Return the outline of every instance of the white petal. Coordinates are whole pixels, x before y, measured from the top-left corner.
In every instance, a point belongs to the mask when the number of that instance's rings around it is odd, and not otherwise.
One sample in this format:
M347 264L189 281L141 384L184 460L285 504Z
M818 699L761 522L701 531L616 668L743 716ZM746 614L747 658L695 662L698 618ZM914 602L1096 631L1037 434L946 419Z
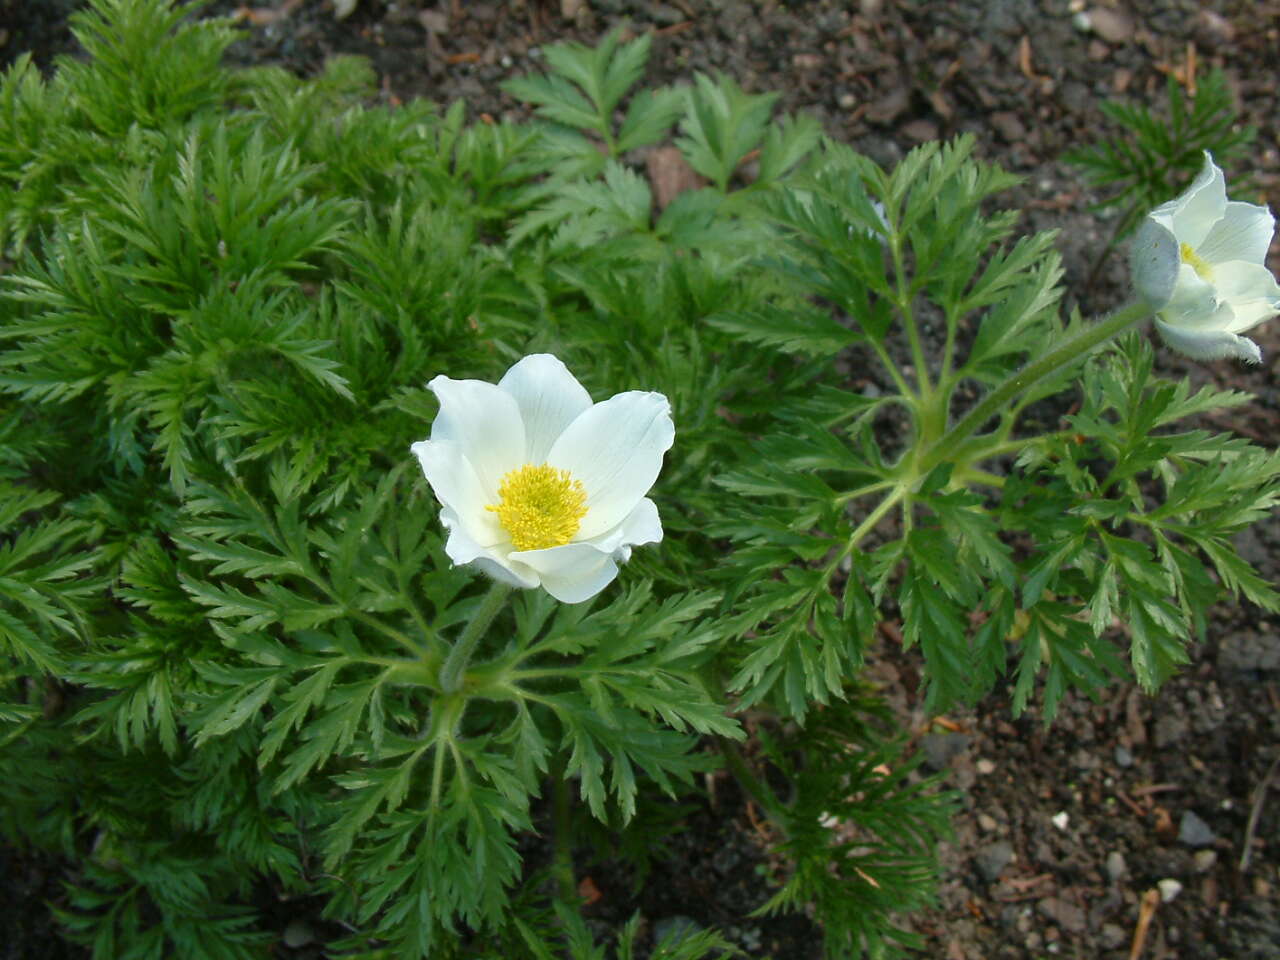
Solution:
M582 483L587 493L587 513L578 532L578 539L586 540L606 532L620 524L632 511L654 483L661 468L663 456L673 443L674 428L667 399L659 393L632 391L617 395L590 408L573 421L552 447L547 462L554 467L567 470Z
M410 451L417 456L425 476L440 504L454 516L470 538L483 547L494 546L507 538L494 513L485 509L486 503L497 502L487 498L482 485L473 466L456 443L434 439L413 443Z
M1226 204L1225 180L1221 170L1213 163L1211 155L1206 151L1204 167L1186 191L1177 198L1158 207L1150 214L1151 218L1161 222L1170 229L1180 243L1189 244L1197 249L1209 233L1213 225L1224 216Z
M514 398L521 414L525 432L525 461L535 465L544 463L554 442L573 420L593 405L590 396L559 359L549 354L528 355L511 367L497 385Z
M664 536L656 504L648 497L642 499L625 519L614 529L594 538L589 542L601 550L612 554L615 560L620 563L628 561L633 546L660 542Z
M541 586L556 599L566 603L578 603L595 596L617 576L618 568L611 555L592 544L583 542L575 542L564 545L537 550L512 553L512 560L525 564L536 572L541 580Z
M1231 305L1234 316L1227 329L1233 333L1241 333L1280 313L1280 285L1266 267L1258 263L1235 261L1215 266L1213 275L1218 295Z
M1139 225L1130 248L1131 277L1136 291L1143 300L1155 307L1160 307L1167 303L1172 295L1181 263L1178 242L1168 228L1161 223L1148 217Z
M1268 207L1233 201L1227 203L1224 215L1212 228L1206 238L1196 249L1196 254L1212 265L1238 260L1256 264L1264 264L1274 231L1275 219Z
M494 579L512 586L529 589L539 586L539 578L526 567L511 563L504 559L500 552L484 547L471 538L455 512L450 507L443 507L440 515L442 523L449 533L445 546L445 553L456 566L472 565Z
M487 503L498 503L498 487L503 476L524 463L525 433L519 410L514 397L494 384L476 380L455 380L440 374L428 384L440 402L440 410L432 425L431 440L455 443L474 468Z
M1225 329L1231 321L1231 310L1223 304L1215 285L1202 279L1190 265L1183 263L1180 267L1172 297L1160 312L1160 319L1169 325L1202 329Z
M1201 360L1211 360L1232 357L1255 363L1261 362L1261 352L1255 342L1221 330L1199 330L1183 327L1174 327L1157 320L1155 325L1168 346L1194 359Z

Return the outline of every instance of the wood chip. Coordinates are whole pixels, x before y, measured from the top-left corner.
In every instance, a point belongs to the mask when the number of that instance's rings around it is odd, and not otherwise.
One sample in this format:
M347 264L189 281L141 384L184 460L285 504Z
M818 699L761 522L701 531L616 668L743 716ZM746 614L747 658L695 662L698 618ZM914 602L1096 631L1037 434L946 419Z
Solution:
M1139 960L1144 948L1151 920L1161 899L1160 893L1157 889L1153 888L1143 894L1139 907L1139 914L1129 954L1128 960Z
M686 191L697 189L705 185L705 181L695 172L678 148L671 146L655 148L646 157L646 168L657 209L662 212L680 194Z
M253 26L267 26L284 20L301 4L302 0L287 0L277 7L255 7L241 6L235 9L232 13L233 20L246 22Z
M1017 58L1020 71L1027 79L1036 80L1037 76L1032 67L1032 48L1028 37L1024 34L1019 41Z
M577 892L582 899L585 905L589 906L597 902L603 898L603 895L593 880L589 875L583 878L578 885Z

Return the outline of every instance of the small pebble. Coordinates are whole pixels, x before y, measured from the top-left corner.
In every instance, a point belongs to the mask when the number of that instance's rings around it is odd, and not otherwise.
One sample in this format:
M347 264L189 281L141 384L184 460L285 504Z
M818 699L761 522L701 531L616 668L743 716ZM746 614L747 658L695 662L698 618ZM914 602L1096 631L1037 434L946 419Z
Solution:
M1065 831L1069 823L1069 817L1068 813L1064 811L1060 811L1051 818L1054 825L1060 830Z
M1117 10L1105 8L1097 8L1089 12L1091 29L1107 42L1114 45L1128 42L1134 33L1134 24L1125 14Z
M968 746L971 740L969 736L957 733L931 733L923 738L921 745L925 755L925 764L935 771L942 771L948 767L951 760L963 752Z
M1185 810L1182 815L1179 828L1178 840L1185 845L1195 847L1205 847L1213 844L1216 838L1209 826L1196 814L1190 810Z
M1105 863L1105 868L1108 875L1113 882L1117 882L1123 878L1127 871L1127 865L1124 856L1118 851L1112 851L1107 856Z
M1167 903L1172 902L1179 895L1184 886L1177 880L1172 878L1166 878L1158 881L1157 886L1162 902Z
M1005 868L1013 858L1014 852L1011 844L1005 841L997 841L981 848L975 853L974 862L977 869L987 882L995 882Z
M1133 766L1134 758L1130 751L1123 746L1118 745L1115 749L1114 754L1114 759L1117 765L1123 768L1127 768Z
M283 935L283 942L287 947L295 949L311 943L314 939L314 933L310 925L305 920L295 919L288 924Z
M938 126L927 118L920 118L909 122L900 128L900 133L909 140L920 143L937 140L940 134Z
M984 775L989 775L995 771L996 767L994 762L986 758L982 758L976 761L976 769L979 774Z
M981 830L988 833L997 830L998 824L995 818L985 813L982 813L977 815L977 824Z
M1108 949L1114 949L1122 945L1128 940L1128 936L1125 930L1117 924L1111 923L1105 923L1102 927L1100 933L1103 946Z
M1197 851L1193 857L1194 868L1196 873L1206 873L1210 871L1216 863L1217 857L1216 851L1209 849Z

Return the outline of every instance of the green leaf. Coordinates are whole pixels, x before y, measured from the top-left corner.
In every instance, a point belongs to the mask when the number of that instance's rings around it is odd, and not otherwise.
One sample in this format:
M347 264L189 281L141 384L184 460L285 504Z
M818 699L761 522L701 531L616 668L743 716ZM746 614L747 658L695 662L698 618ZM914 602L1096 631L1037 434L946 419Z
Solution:
M777 94L750 95L745 93L731 78L723 77L711 78L699 73L695 78L695 85L688 95L688 107L680 126L683 135L677 139L677 144L695 171L713 182L721 193L726 192L730 180L747 154L761 145Z
M771 347L790 353L801 353L816 356L831 356L858 341L859 335L831 317L827 311L799 308L784 311L775 307L750 311L716 313L707 317L705 322L711 326L729 333L749 342Z

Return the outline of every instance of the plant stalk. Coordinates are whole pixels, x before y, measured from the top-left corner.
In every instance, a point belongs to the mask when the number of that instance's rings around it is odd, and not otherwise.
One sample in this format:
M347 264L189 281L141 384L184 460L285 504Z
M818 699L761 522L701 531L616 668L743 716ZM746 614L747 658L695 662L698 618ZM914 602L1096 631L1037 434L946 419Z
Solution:
M572 800L568 779L565 775L566 762L562 754L553 764L550 781L552 794L554 845L552 871L559 898L566 904L576 903L577 892L573 866L571 832L571 806Z
M472 616L470 621L448 655L440 671L439 680L441 691L447 694L461 690L463 677L478 643L504 605L512 588L506 584L494 581Z
M766 783L752 772L735 743L723 737L717 737L717 745L728 769L744 790L759 806L770 820L784 835L788 834L784 812L784 806Z
M1029 387L1052 375L1149 316L1155 311L1146 302L1137 302L1118 311L1110 317L1079 332L1040 358L1030 363L989 393L923 454L918 472L924 476L941 463L945 462L956 452L957 448L985 423L1000 412L1009 401Z

